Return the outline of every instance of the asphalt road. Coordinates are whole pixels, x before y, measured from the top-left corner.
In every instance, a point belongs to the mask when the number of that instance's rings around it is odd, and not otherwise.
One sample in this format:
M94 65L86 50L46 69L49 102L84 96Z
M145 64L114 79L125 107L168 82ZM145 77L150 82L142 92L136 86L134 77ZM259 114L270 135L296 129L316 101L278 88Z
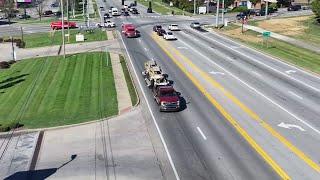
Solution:
M141 33L141 37L130 39L122 37L137 73L147 100L159 126L172 159L175 168L180 179L316 179L320 178L319 170L320 127L319 118L320 77L306 72L236 43L229 40L217 34L191 29L188 23L199 17L158 17L154 15L154 17L144 18L116 18L116 24L127 21L133 23ZM174 83L175 88L182 93L186 106L180 113L160 113L153 99L151 92L143 83L143 79L140 74L143 70L143 63L151 59L155 59L164 71ZM166 29L170 22L178 23L182 30L173 33L178 37L177 41L166 42L152 32L152 24L160 24ZM114 1L110 1L112 6L121 7ZM145 12L142 8L139 12Z

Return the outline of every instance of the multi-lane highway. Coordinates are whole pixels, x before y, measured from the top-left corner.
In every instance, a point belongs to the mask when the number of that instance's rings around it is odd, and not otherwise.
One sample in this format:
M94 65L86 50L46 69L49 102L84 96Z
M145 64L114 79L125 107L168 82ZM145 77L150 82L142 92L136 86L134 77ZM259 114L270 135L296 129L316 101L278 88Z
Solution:
M185 17L156 17L142 18L115 18L115 22L119 25L123 22L132 22L141 33L141 37L129 39L122 36L121 41L136 74L137 78L137 85L141 86L143 96L159 128L169 155L172 161L172 167L176 178L187 179L320 179L320 156L318 152L320 148L320 125L319 121L320 109L320 77L307 72L225 38L218 34L192 29L188 26L195 18ZM185 105L182 111L175 113L160 113L150 91L145 85L141 74L144 62L151 59L156 60L163 70L174 83L175 88L182 94ZM174 33L178 41L166 41L152 32L152 26L159 23L166 29L171 22L178 23L182 30ZM114 6L120 8L120 1L113 0L106 3L105 7ZM140 16L151 16L145 14L145 9L138 7L141 12Z

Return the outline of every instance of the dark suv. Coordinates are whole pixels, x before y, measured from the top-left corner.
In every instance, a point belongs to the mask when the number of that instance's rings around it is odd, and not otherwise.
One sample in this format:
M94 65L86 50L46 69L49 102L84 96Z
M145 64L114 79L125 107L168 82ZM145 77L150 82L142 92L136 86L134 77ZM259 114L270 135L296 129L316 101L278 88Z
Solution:
M301 10L301 5L293 5L287 8L289 9L286 10L291 11L296 11Z
M167 32L165 30L160 28L160 29L157 30L157 35L159 36L163 36L164 32L165 33Z
M160 25L156 25L154 26L153 27L153 31L156 32L159 30L157 29L162 29L162 26Z

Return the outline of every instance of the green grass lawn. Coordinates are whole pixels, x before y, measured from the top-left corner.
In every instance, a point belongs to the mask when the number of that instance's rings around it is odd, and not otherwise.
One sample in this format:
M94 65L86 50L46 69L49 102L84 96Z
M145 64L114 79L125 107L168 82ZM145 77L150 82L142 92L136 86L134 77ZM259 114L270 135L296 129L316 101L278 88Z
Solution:
M7 130L8 125L13 127L18 120L27 128L36 128L58 126L84 122L112 116L118 113L116 94L111 64L107 67L106 60L107 54L103 52L97 52L93 53L86 53L70 56L65 59L61 56L49 57L46 61L44 57L20 61L7 70L0 70L0 131Z
M320 46L320 23L318 23L312 18L309 19L304 21L299 22L301 23L300 24L308 28L303 31L303 35L294 36L293 38L296 38L300 40L304 41L308 43L312 43L312 44Z
M24 35L24 40L26 43L26 48L30 48L46 46L55 45L61 45L62 43L62 32L61 30L57 30L51 37L49 33L39 33ZM92 33L88 33L84 31L85 42L98 41L108 40L107 39L107 37L106 32L98 29L97 29ZM80 31L78 30L71 29L70 32L70 41L69 43L83 43L81 42L76 42L76 34ZM19 36L13 37L18 39L18 38L22 39L20 34ZM68 40L67 36L65 40L67 44ZM67 32L69 31L65 30L65 34L69 33ZM8 40L8 37L3 38Z
M120 61L124 74L128 88L129 93L131 98L132 106L136 105L138 99L135 88L134 89L134 85L131 78L130 73L128 69L127 64L124 57L121 55L119 55Z
M172 13L170 12L173 10L175 11L175 15L182 15L184 11L176 7L170 7L169 4L168 4L164 2L161 3L161 0L153 0L152 3L152 7L153 11L154 11L163 15L167 15ZM138 0L138 3L142 4L143 6L148 7L149 5L149 1L142 0ZM186 12L185 11L185 15L192 15L192 13Z
M235 36L233 36L227 35L231 38L235 39L240 42L245 44L256 49L271 55L272 56L277 57L293 64L309 70L314 72L320 74L320 54L288 43L272 38L270 38L269 45L268 49L265 42L263 48L261 42L255 42L248 40L241 39ZM249 30L244 33L247 37L247 39L250 39L250 37L255 38L259 35L261 34L256 32ZM224 31L222 30L216 30L215 28L215 31Z

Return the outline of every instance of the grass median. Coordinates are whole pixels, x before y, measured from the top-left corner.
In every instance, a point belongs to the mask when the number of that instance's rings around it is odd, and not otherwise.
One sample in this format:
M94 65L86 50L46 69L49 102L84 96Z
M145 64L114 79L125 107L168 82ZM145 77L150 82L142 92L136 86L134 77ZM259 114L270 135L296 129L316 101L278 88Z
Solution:
M269 39L268 48L267 45L266 39L264 40L264 44L262 47L262 39L261 34L250 30L245 30L244 33L241 33L241 27L235 25L229 24L226 30L219 30L215 29L213 30L218 31L229 37L238 41L244 44L266 53L270 55L281 59L316 73L320 74L320 54L288 43L272 38Z
M125 78L128 88L129 93L131 98L132 106L136 105L136 104L138 100L138 99L135 88L133 82L132 78L131 78L125 58L124 59L123 55L119 55L120 61L124 74Z
M115 87L111 64L107 65L106 59L108 55L104 52L96 52L94 53L86 53L69 56L65 59L61 56L57 56L45 58L38 58L21 61L13 65L10 69L0 70L0 131L4 131L15 126L17 122L28 128L40 128L65 125L79 123L111 116L116 115L118 111Z
M39 33L24 35L23 39L26 43L26 48L31 48L47 46L54 45L61 45L62 43L62 32L61 30L57 30L57 31L49 33ZM85 39L84 43L85 42L100 41L107 40L107 36L106 32L98 29L93 32L94 33L85 32L85 31L81 34L83 34ZM76 42L76 36L80 30L70 29L70 41L68 42L68 37L65 38L66 43L83 43L83 42ZM16 39L22 39L21 35L13 37ZM65 34L69 33L67 32L69 31L65 30ZM9 39L8 37L4 37L3 39Z

